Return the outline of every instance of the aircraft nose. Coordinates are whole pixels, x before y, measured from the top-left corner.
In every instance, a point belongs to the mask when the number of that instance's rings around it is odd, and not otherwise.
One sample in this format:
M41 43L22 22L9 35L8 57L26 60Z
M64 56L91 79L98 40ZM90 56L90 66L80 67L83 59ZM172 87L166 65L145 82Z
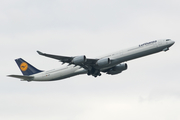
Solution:
M172 45L176 42L172 40Z

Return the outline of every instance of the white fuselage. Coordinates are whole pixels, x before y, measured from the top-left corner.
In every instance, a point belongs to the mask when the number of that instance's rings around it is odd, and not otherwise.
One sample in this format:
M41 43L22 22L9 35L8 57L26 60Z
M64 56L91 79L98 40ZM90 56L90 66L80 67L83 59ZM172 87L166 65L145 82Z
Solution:
M170 40L171 41L167 41L167 39L163 39L165 40L157 40L139 45L139 46L134 47L111 54L104 57L102 58L110 58L111 62L110 64L101 68L98 69L103 70L105 70L123 62L127 61L141 57L152 54L162 51L165 51L169 49L169 47L173 45L174 43L174 41ZM71 65L64 68L56 69L48 71L41 72L33 75L31 75L35 78L31 81L49 81L58 80L70 77L81 74L86 74L87 72L87 70L79 66ZM100 57L99 59L101 59Z

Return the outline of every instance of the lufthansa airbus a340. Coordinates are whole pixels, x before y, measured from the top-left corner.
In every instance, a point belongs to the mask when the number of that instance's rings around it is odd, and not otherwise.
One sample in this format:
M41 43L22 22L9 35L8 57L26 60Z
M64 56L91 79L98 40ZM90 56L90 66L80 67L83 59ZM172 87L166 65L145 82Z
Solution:
M18 78L25 81L50 81L59 80L71 77L76 75L83 74L91 75L95 77L100 76L101 76L101 73L106 73L110 75L113 75L118 74L125 70L127 70L128 67L126 63L124 63L124 62L138 58L145 56L163 51L168 51L169 49L175 42L170 39L162 39L160 40L156 40L142 44L136 46L131 48L119 51L101 58L93 59L86 58L86 56L85 55L72 57L55 55L43 53L39 51L37 51L39 55L45 56L48 57L59 60L60 61L64 64L64 63L68 63L68 64L65 68L55 69L47 71L42 71L32 66L32 65L25 61L21 58L15 60L21 71L23 75L7 75L10 77Z

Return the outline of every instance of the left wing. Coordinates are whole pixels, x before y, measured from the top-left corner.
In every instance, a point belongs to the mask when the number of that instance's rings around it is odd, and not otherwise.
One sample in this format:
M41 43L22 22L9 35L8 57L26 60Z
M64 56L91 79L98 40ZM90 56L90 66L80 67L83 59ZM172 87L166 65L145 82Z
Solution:
M56 55L49 54L43 53L39 51L37 51L39 55L40 55L52 58L59 60L64 63L71 63L71 62L73 59L73 57L60 56Z
M48 57L59 60L64 64L65 63L69 63L69 65L71 64L78 65L86 69L86 70L90 70L91 68L95 66L96 62L100 59L91 59L87 58L84 56L80 56L72 57L62 56L49 54L43 53L39 51L37 51L39 55L40 55Z

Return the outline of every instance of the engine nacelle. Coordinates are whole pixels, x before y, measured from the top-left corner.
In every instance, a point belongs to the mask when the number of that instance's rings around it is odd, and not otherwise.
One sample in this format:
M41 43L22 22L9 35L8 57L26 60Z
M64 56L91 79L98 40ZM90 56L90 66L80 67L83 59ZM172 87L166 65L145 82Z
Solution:
M73 58L72 63L73 63L77 65L81 64L85 62L86 62L86 56L84 55L82 56L78 56Z
M99 60L95 63L100 67L101 67L109 65L111 62L112 61L108 58L104 58Z
M123 64L119 64L112 68L108 71L107 70L107 74L109 74L113 75L118 74L125 70L127 70L128 66L126 63L121 63Z

